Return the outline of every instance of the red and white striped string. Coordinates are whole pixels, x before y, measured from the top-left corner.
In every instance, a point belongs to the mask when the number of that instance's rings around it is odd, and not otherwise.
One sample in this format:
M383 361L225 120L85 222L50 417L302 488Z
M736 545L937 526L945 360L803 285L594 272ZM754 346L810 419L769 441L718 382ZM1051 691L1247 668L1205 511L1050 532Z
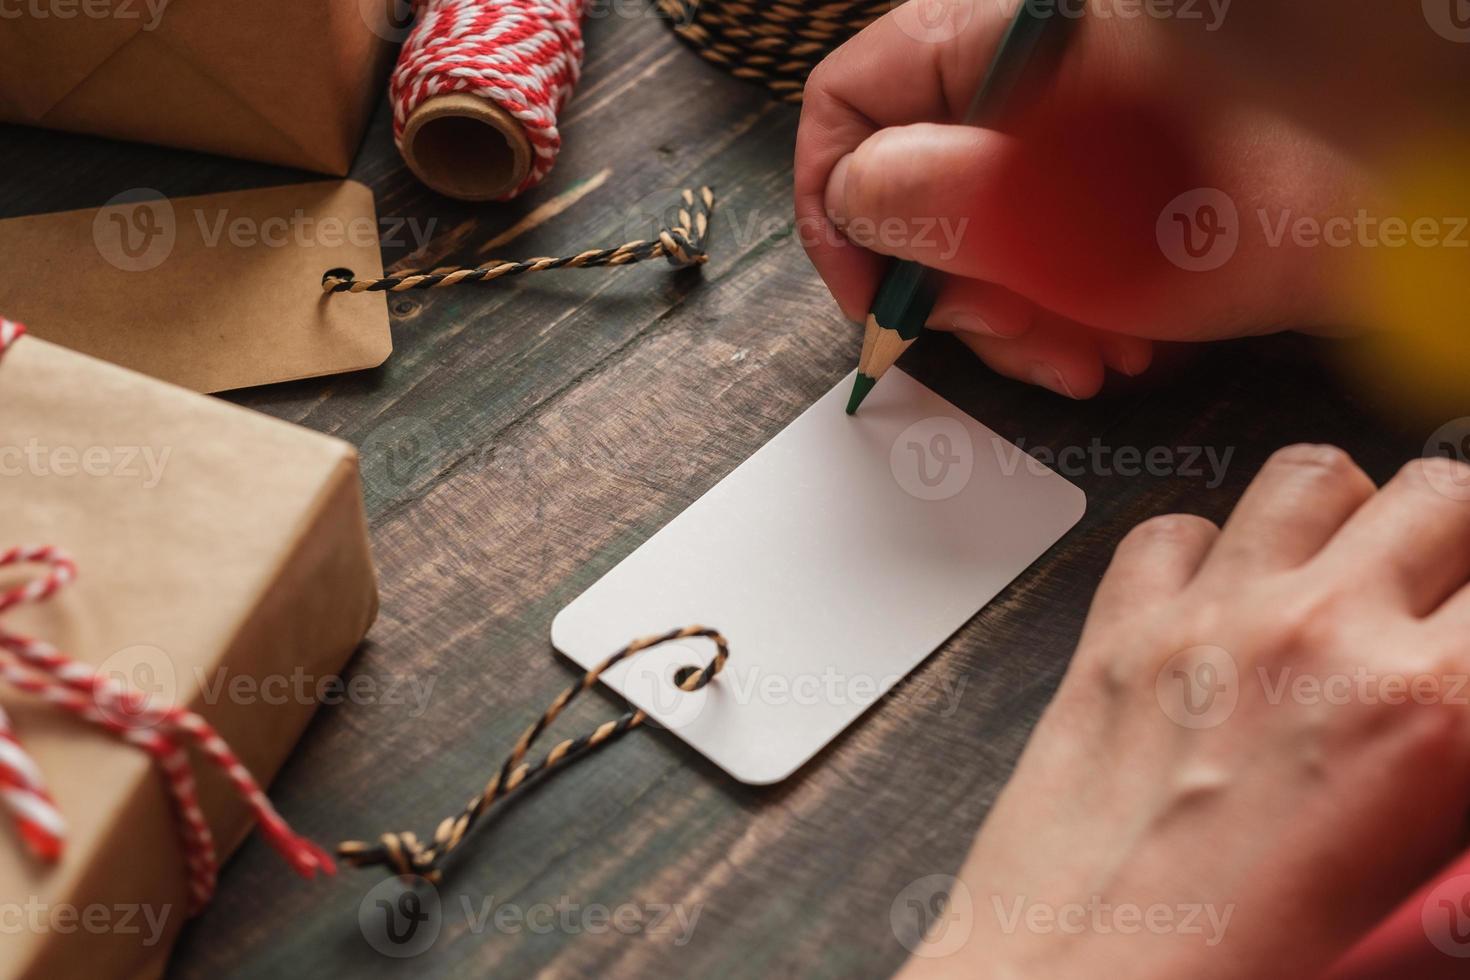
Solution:
M185 743L191 743L224 773L249 806L268 841L296 871L306 877L336 870L328 854L292 831L217 731L199 715L177 707L152 705L146 697L68 657L52 644L0 628L0 680L100 727L150 753L162 769L180 821L180 833L189 874L190 912L198 912L213 894L219 864L213 838L198 801L195 774ZM66 827L33 759L25 752L6 715L0 710L0 800L12 814L21 837L40 859L55 860L61 853ZM75 564L64 552L49 545L0 550L0 568L24 564L47 565L47 573L0 594L0 615L20 604L45 602L76 578ZM0 317L0 357L25 332L22 325Z
M561 145L557 118L571 95L580 74L584 52L580 22L587 0L418 0L416 23L406 40L391 81L390 95L394 116L394 134L401 150L404 127L412 111L433 96L462 92L490 101L521 122L533 150L532 166L527 179L508 196L514 196L539 183L550 171Z

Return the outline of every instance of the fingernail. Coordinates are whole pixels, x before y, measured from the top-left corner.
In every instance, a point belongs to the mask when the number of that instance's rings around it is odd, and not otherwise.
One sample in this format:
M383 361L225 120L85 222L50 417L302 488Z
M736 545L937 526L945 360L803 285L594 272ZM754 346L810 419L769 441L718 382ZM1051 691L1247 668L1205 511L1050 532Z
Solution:
M953 330L957 331L983 334L993 336L1001 336L983 318L973 313L961 312L951 316L950 323Z
M1108 350L1109 355L1108 360L1120 371L1127 376L1136 377L1146 371L1150 359L1147 353L1143 353L1136 350L1129 345L1119 344L1110 346Z
M1075 399L1076 395L1068 385L1064 377L1058 369L1045 363L1036 362L1030 367L1029 378L1031 382L1066 397Z
M851 153L843 156L834 167L827 181L824 198L824 207L828 217L836 227L841 228L847 223L846 202L846 180L852 157Z

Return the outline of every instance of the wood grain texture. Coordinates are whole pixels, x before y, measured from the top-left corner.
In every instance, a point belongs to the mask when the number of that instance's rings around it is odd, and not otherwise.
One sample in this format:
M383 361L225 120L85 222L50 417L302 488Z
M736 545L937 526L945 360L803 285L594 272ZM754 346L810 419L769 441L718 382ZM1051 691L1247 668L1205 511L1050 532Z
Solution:
M553 613L743 460L855 365L861 328L844 322L791 235L791 160L797 111L703 63L651 17L590 19L586 77L564 120L565 151L548 184L511 205L466 205L433 195L408 175L391 144L386 104L381 107L352 175L375 188L381 216L435 222L428 247L386 246L385 265L402 269L484 261L482 244L525 222L494 256L514 258L624 241L641 211L659 209L683 186L708 182L720 196L706 268L677 274L661 264L537 275L514 281L390 297L397 352L380 371L240 393L236 402L349 440L361 447L383 614L345 676L432 685L426 705L365 703L323 707L272 792L295 826L323 843L403 828L426 834L475 790L523 728L576 673L551 653L547 637ZM1067 471L1091 498L1085 521L814 762L783 785L759 790L734 784L671 736L642 730L527 794L463 848L442 889L445 929L429 952L403 962L377 954L358 932L358 905L380 875L346 869L325 883L300 885L253 839L226 866L216 904L188 928L170 969L179 978L314 976L889 976L907 955L889 924L894 897L915 878L955 871L1065 669L1092 592L1118 538L1139 519L1179 509L1222 520L1261 460L1290 440L1330 441L1348 447L1379 480L1423 448L1424 432L1388 424L1331 371L1324 344L1290 336L1218 346L1164 359L1147 380L1116 385L1084 405L993 377L949 337L929 336L906 356L908 370L1002 434L1041 451L1166 447L1176 468L1195 446L1231 454L1218 487L1209 470L1118 476L1111 463ZM0 216L96 205L133 186L183 194L286 183L302 174L216 158L4 126L0 131ZM486 899L496 904L674 905L699 918L683 946L677 924L661 934L475 929L462 904L478 915ZM572 709L557 730L576 734L615 712L601 692ZM585 180L602 184L576 200Z

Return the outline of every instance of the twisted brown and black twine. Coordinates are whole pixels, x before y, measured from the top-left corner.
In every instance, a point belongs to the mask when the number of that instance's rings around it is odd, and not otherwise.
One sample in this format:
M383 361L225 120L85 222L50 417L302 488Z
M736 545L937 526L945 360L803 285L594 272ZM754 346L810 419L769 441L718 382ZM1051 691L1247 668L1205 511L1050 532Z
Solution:
M579 268L626 265L663 256L677 268L700 265L707 261L705 246L714 200L713 192L708 186L694 191L687 188L682 192L677 224L661 229L654 238L629 242L610 248L584 251L571 256L534 258L518 261L499 261L475 268L464 268L408 273L376 279L354 279L349 269L332 269L323 276L322 287L328 293L414 290L445 287L467 282L480 282L532 272L564 268Z
M594 686L605 671L642 651L679 639L706 638L715 643L716 654L707 666L692 670L677 684L681 691L691 692L706 686L723 668L729 656L728 642L718 631L697 625L631 642L585 673L579 682L564 690L522 735L499 770L458 815L443 819L436 829L432 843L422 844L412 832L384 833L377 842L345 841L338 846L338 856L356 867L386 865L401 875L419 875L436 884L442 877L442 862L464 839L480 817L498 800L509 796L538 775L549 772L636 728L647 719L642 710L633 710L603 724L589 734L559 743L537 764L523 761L532 744L578 694Z
M836 0L815 4L729 0L657 0L661 15L669 21L676 35L704 58L738 77L763 83L782 101L800 102L807 76L828 53L897 5L893 0Z

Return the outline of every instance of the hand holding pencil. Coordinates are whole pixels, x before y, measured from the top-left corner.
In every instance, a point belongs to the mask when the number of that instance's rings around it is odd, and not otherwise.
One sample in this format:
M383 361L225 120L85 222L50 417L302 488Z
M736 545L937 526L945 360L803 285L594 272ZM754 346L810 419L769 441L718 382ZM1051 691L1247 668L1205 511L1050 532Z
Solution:
M1343 306L1346 255L1243 235L1229 261L1207 276L1182 267L1159 244L1159 216L1172 199L1204 187L1272 213L1355 211L1365 181L1358 161L1275 109L1236 104L1230 113L1204 113L1201 100L1228 87L1241 68L1208 59L1229 41L1198 26L1200 52L1171 64L1187 25L1082 17L1054 27L1026 63L1018 89L991 102L979 125L964 122L970 102L995 64L1016 5L987 2L950 5L969 13L954 33L934 42L913 37L895 15L883 18L824 61L808 82L797 145L795 174L797 222L836 225L836 233L808 236L806 251L848 320L865 323L893 259L916 262L941 274L924 327L953 333L997 373L1078 399L1095 395L1109 370L1132 377L1150 367L1155 341L1200 341L1267 333L1288 324L1344 326L1359 318Z
M938 288L938 273L913 260L897 260L885 274L865 324L864 343L852 394L845 411L853 415L876 383L916 339L933 310ZM965 126L993 123L1008 100L1012 98L1031 59L1047 31L1056 32L1067 23L1055 5L1026 1L1017 8L962 122Z

